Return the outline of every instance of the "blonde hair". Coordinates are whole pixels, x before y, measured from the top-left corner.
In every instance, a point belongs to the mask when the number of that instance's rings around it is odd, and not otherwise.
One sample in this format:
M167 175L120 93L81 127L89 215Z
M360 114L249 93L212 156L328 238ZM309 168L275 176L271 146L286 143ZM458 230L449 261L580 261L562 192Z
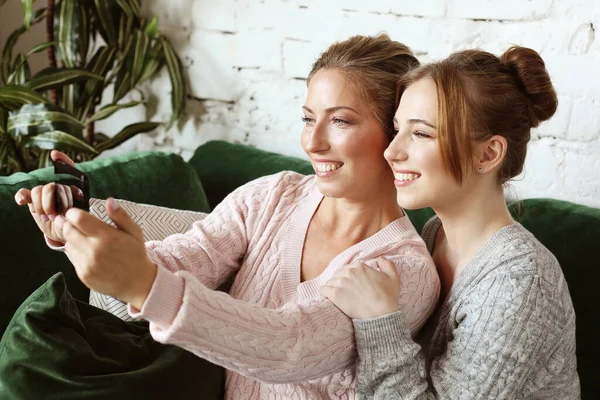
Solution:
M404 74L419 64L409 47L399 42L391 40L387 34L380 34L376 36L354 36L344 41L334 43L325 51L313 65L307 81L307 86L315 74L322 69L336 70L342 73L348 81L355 86L361 96L365 98L370 110L390 140L394 135L393 118L395 111L395 100L397 84Z

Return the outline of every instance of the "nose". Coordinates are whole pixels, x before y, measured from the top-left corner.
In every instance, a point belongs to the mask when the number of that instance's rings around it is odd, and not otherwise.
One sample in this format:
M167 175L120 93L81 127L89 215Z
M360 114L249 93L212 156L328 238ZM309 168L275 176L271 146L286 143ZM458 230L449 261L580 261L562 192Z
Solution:
M306 126L303 133L304 139L304 145L306 153L315 153L324 151L328 149L328 133L327 129L326 124L315 122L313 126Z
M396 135L384 152L384 157L390 164L394 161L406 161L408 158L408 153L406 150L406 148L401 141L400 135Z

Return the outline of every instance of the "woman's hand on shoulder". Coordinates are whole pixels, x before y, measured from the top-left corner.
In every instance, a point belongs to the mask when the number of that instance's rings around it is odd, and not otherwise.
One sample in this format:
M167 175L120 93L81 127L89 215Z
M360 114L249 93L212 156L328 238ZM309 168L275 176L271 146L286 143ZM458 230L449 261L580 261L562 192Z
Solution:
M400 287L400 280L395 264L390 261L380 257L377 261L378 271L362 263L356 263L345 266L338 270L326 284L321 287L320 292L331 301L348 316L354 319L371 318L387 314L398 310L398 299Z

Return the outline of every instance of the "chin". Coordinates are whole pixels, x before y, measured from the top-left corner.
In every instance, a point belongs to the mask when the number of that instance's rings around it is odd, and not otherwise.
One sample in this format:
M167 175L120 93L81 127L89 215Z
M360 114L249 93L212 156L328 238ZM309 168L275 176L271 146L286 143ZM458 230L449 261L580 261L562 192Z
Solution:
M317 186L319 191L322 195L326 197L337 198L343 197L347 193L341 185L333 183L325 183L317 179Z
M416 196L412 196L404 194L397 193L396 199L399 206L404 209L409 210L415 210L424 208L429 207L429 203L424 201Z

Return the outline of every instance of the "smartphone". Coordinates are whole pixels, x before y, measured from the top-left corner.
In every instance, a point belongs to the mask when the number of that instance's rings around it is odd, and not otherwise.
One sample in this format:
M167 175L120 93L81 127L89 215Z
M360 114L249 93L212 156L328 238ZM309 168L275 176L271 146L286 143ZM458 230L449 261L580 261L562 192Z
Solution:
M90 197L89 180L87 176L77 169L61 161L55 161L54 165L55 183L66 186L66 190L71 190L73 201L73 207L75 207L89 212L89 201ZM55 209L58 214L64 214L70 205L65 203L65 197L59 193L59 188L57 187L54 194L55 204Z

